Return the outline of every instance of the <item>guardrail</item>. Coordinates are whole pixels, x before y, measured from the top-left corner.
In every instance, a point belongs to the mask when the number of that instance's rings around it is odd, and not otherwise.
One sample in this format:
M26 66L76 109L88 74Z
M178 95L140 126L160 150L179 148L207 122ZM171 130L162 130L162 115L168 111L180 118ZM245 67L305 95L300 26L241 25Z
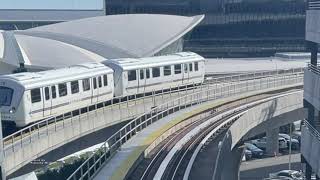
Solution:
M171 100L145 113L131 121L112 136L106 140L104 144L77 169L67 180L86 179L92 179L96 174L110 159L121 147L127 141L138 132L164 117L188 107L197 105L208 101L245 93L251 91L256 91L270 88L274 88L279 86L290 85L298 83L302 83L304 77L300 74L295 76L275 76L272 78L245 81L218 87L211 87L208 84L205 88L201 87L201 91L185 95L173 100Z
M308 5L309 10L316 10L320 9L320 1L318 0L309 0Z
M316 66L312 64L308 63L307 69L311 71L312 72L316 73L316 74L320 75L320 69L318 65Z
M314 125L310 124L307 120L304 120L303 123L303 125L307 127L312 134L320 141L320 132L314 127L312 126Z

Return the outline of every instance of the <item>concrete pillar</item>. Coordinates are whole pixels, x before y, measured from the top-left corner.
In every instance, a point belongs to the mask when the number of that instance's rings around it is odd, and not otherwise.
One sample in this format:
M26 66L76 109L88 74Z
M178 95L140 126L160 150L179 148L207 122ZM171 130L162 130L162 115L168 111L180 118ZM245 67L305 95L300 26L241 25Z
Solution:
M306 173L305 171L306 180L311 180L312 171L312 167L310 166L308 162L306 162Z
M310 41L308 41L308 49L311 53L311 64L316 66L317 64L317 58L318 48L318 44Z
M234 147L234 149L230 152L228 154L223 161L228 162L224 165L223 170L221 177L221 180L239 180L240 176L239 175L239 170L242 158L244 148L243 147L239 148L238 147Z
M269 155L274 156L272 155L277 155L279 152L279 140L278 142L279 134L279 128L274 128L276 129L268 129L266 132L266 154Z

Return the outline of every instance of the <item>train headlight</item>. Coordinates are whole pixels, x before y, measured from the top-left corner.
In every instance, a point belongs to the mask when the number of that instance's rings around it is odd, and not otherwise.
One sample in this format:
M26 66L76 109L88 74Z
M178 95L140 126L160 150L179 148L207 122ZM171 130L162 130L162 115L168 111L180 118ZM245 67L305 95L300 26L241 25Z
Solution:
M15 107L12 107L9 111L9 113L13 114L13 112L14 114L16 110Z

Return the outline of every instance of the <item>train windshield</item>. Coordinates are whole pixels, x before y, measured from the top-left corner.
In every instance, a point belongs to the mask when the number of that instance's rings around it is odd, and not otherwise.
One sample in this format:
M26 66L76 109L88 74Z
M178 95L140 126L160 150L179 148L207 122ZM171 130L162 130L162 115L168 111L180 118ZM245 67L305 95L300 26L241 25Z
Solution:
M13 89L6 87L0 86L0 107L3 106L10 106L11 104L13 92Z

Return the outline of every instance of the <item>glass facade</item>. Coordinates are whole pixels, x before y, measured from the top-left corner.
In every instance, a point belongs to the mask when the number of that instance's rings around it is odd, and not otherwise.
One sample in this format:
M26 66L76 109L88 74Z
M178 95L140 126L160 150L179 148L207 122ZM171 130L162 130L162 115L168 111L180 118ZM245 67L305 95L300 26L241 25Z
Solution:
M272 56L275 52L290 51L306 51L305 42L305 22L306 0L215 0L163 0L159 1L141 0L106 0L106 14L148 13L182 15L190 16L192 15L205 14L206 16L202 23L194 29L192 33L185 38L185 45L184 49L196 52L208 57L218 57L227 56L236 57L259 56Z

